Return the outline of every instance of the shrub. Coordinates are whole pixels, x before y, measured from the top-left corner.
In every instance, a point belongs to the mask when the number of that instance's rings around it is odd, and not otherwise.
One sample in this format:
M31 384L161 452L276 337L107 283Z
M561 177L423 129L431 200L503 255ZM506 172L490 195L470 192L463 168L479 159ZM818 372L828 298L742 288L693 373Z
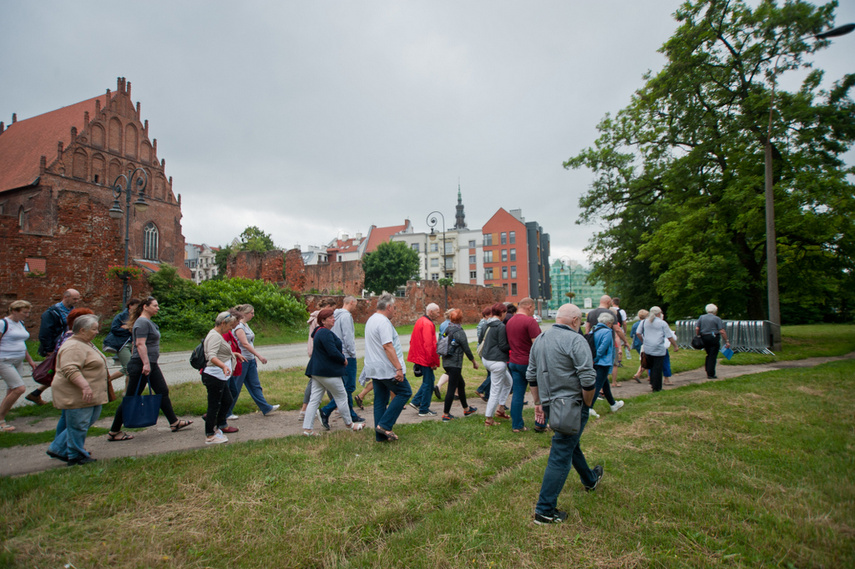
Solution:
M158 272L149 276L149 282L161 308L155 320L165 332L181 332L199 336L205 335L212 326L217 314L239 304L253 304L258 321L283 325L293 325L304 322L307 317L305 306L288 291L279 289L275 284L237 278L225 280L206 281L199 285L180 277L174 267L164 264Z

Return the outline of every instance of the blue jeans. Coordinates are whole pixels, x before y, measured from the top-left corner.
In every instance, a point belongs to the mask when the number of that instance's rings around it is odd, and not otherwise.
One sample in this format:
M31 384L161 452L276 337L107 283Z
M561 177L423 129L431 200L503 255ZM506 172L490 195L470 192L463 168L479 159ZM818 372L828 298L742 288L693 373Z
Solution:
M356 422L359 418L353 408L353 404L352 395L356 387L356 380L357 362L356 358L347 358L347 364L342 379L348 402L352 421ZM320 410L326 417L338 406L332 396L329 403Z
M513 380L513 392L510 413L512 420L512 429L523 429L525 425L522 415L524 405L525 395L528 384L526 377L527 365L509 363L508 367Z
M433 389L435 381L435 377L434 370L427 366L421 366L423 375L422 384L416 395L412 399L412 403L419 407L419 411L423 413L430 410L430 403L433 396Z
M610 366L593 365L596 372L596 379L594 396L591 405L592 408L597 399L601 388L609 405L614 405L616 402L612 394L609 379Z
M267 402L264 396L260 382L257 369L257 359L252 359L242 363L241 375L237 377L231 377L228 382L233 401L228 410L226 417L231 415L239 395L244 385L253 400L264 415L268 414L272 409L272 405Z
M392 430L401 412L412 394L411 388L405 377L400 383L392 379L373 379L374 393L374 418L375 426L387 431ZM383 443L389 439L385 436L375 431L375 440ZM390 404L390 393L396 394Z
M482 383L477 389L477 393L484 394L488 399L491 385L492 384L490 371L488 369L486 379Z
M580 439L589 416L588 407L583 405L580 431L574 435L564 435L556 432L553 437L547 466L545 470L541 488L536 508L536 512L542 515L551 515L557 508L557 500L572 466L578 472L582 484L586 487L594 486L596 480L596 476L589 467L580 446ZM544 411L549 413L545 404Z
M84 448L87 430L97 421L101 413L102 405L97 406L78 409L68 409L62 410L62 414L56 428L56 436L49 448L50 451L71 460L91 456Z

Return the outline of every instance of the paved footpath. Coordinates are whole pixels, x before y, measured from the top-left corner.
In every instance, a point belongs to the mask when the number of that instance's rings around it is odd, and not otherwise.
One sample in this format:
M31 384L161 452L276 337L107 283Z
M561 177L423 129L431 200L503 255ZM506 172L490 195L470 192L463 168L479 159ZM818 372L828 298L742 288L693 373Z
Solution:
M205 445L204 424L200 417L181 417L194 420L193 426L173 434L162 415L157 425L134 433L134 440L109 443L105 436L87 437L86 447L98 460L127 457L136 457L178 451L185 451L209 448ZM276 412L265 417L259 412L241 416L230 424L240 428L240 432L227 435L232 443L302 434L302 426L298 410ZM66 466L44 454L49 444L41 444L0 449L0 476L15 476ZM854 352L844 356L815 358L758 365L732 366L718 365L718 380L788 368L807 368L833 361L855 358ZM271 360L265 368L270 370L276 356L277 367L301 366L306 364L305 344L261 348L261 352ZM57 418L38 419L24 417L11 421L19 432L38 432L55 429ZM668 390L709 381L703 368L672 375L672 385L663 387ZM614 390L615 397L624 400L651 392L647 381L640 384L630 380ZM399 418L398 425L440 420L442 407L435 397L431 408L439 413L436 417L422 418L408 405ZM469 404L479 407L477 414L463 419L459 403L455 402L451 412L461 420L481 423L485 405L480 399L473 397ZM373 408L367 404L364 411L357 411L369 421L363 433L344 433L348 436L373 436ZM189 352L165 354L177 366L188 367ZM332 433L346 429L336 412L330 419ZM109 429L113 416L106 416L96 422L96 426ZM410 377L414 392L419 387L420 379ZM315 429L324 434L322 427L316 420ZM600 407L602 420L607 419L608 413L602 413L604 407ZM401 441L406 441L406 434L398 431ZM474 392L474 386L469 384L467 391ZM196 380L192 374L185 381ZM502 428L510 428L508 420Z

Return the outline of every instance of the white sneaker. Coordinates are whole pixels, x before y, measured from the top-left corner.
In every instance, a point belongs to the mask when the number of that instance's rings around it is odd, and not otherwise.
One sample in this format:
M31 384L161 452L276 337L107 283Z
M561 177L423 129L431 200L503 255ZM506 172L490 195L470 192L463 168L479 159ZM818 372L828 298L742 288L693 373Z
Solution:
M264 416L267 416L277 411L280 407L280 405L278 404L272 406L271 410L264 414Z
M298 416L299 421L302 421L305 417L305 411L301 411L299 414L299 418Z
M615 404L610 406L611 412L616 412L625 405L623 400L617 400Z
M600 415L592 408L590 409L589 410L589 417L596 418L600 418Z
M232 414L227 417L227 420L235 420L239 419L239 416L235 415L236 414Z
M214 436L209 439L206 439L206 444L222 444L228 442L228 438L220 432L216 432Z
M354 431L361 431L365 427L365 423L363 422L356 422L352 423L351 428Z

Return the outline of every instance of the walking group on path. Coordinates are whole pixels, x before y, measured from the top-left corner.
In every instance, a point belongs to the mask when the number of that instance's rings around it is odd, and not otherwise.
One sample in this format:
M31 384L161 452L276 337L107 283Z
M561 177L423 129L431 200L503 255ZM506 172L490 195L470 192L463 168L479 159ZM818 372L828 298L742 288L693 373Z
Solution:
M601 392L614 413L625 405L612 396L609 376L621 362L623 350L632 344L645 364L634 377L641 388L640 372L649 367L651 390L660 391L668 346L679 349L659 307L652 307L626 340L626 316L613 299L603 296L599 308L589 313L582 333L582 311L573 304L564 304L558 311L555 325L542 332L533 316L534 301L523 298L513 316L503 302L485 308L477 333L478 352L489 378L476 391L486 401L485 426L494 427L507 418L514 433L529 431L522 416L527 388L532 392L534 408L534 430L541 433L551 427L555 434L533 519L539 524L562 522L567 514L557 508L557 500L572 466L586 491L596 490L604 474L602 466L588 467L579 440ZM442 316L439 307L431 302L414 326L407 358L423 381L415 396L405 374L406 364L400 339L392 323L395 313L395 297L384 293L365 326L365 360L359 380L364 389L356 396L357 366L353 317L357 299L347 296L340 308L325 306L312 314L305 402L300 414L302 435L316 436L315 421L329 431L334 410L348 429L359 432L367 425L353 407L363 408L363 400L373 388L374 438L382 444L400 440L394 429L408 403L418 413L402 422L439 417L429 406L434 395L443 400L442 422L458 419L451 412L455 399L460 402L463 418L477 413L477 408L468 404L462 372L464 357L479 368L462 325L462 310L449 309L437 335L436 321ZM154 439L166 428L152 428L132 434L123 431L123 405L118 408L107 437L85 447L87 430L99 419L102 405L113 399L112 380L127 373L126 395L139 395L147 385L158 397L171 433L189 429L194 421L177 417L170 402L168 385L158 366L160 331L152 320L160 308L154 297L129 302L126 311L116 316L104 346L122 363L122 369L110 374L105 356L91 343L101 326L89 309L73 309L80 294L71 289L42 316L41 352L55 360L53 379L26 397L35 404L44 404L40 394L52 386L54 406L63 410L46 456L72 466L94 462L93 449L102 457L135 456L199 446L179 437L158 444ZM254 333L248 325L255 313L252 305L240 305L219 314L201 347L205 357L199 374L208 394L204 444L222 444L241 429L232 425L234 404L244 385L264 418L280 408L265 400L256 365L267 361L254 347ZM15 301L0 327L0 372L9 389L0 409L0 426L5 433L16 428L5 421L5 413L23 392L22 364L25 359L35 369L23 343L29 336L22 323L32 308L26 301ZM715 358L725 329L711 304L695 329L707 351L705 379L715 379ZM265 422L263 427L246 420L244 440L297 433L292 421ZM49 466L45 461L18 461L0 475L41 470ZM2 450L3 463L8 466L15 455L33 454L34 446ZM122 451L113 452L105 442L125 442L144 438L144 447L122 445ZM437 383L435 373L441 363L445 373ZM331 395L329 405L320 408L324 393ZM65 313L66 329L54 324ZM444 399L439 388L447 383Z

